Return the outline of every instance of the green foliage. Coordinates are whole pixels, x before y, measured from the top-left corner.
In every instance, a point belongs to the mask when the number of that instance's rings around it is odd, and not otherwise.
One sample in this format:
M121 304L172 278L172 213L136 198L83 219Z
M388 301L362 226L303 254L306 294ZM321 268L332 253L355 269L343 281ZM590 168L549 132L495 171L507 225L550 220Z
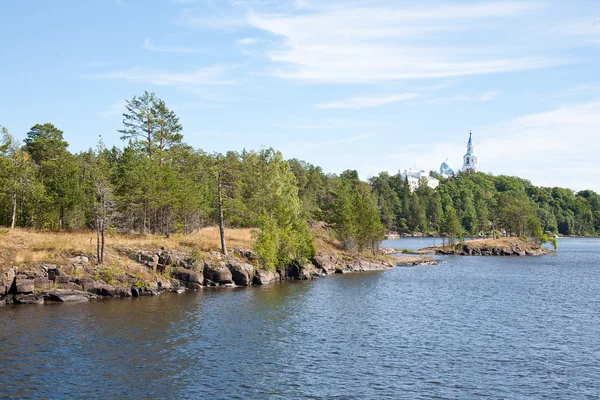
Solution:
M97 280L102 280L108 284L114 285L114 284L118 283L117 278L123 274L123 272L118 266L114 265L103 265L98 267L97 267L94 273L94 278Z

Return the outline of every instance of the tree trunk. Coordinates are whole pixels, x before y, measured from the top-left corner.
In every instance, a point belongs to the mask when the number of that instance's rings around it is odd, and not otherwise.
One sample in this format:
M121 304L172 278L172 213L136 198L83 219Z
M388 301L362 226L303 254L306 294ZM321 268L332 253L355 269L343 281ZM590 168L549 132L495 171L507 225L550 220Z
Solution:
M105 232L106 234L105 227L105 221L104 219L101 223L101 241L100 252L99 256L102 264L104 263L105 245Z
M97 244L97 264L100 265L102 264L101 254L100 245L100 219L98 218L96 222L96 231L97 241L96 246Z
M12 208L11 225L11 229L14 229L15 225L16 218L17 200L16 191L12 193Z
M223 209L222 196L221 175L219 171L217 174L218 207L219 211L219 226L221 245L221 251L223 255L227 256L227 251L225 239L224 228L224 222Z

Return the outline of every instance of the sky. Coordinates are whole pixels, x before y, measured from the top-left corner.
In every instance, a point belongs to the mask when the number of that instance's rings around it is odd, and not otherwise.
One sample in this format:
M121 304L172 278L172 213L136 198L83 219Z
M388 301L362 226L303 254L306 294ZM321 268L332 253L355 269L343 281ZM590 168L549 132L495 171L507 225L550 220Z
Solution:
M364 180L383 171L394 173L410 167L435 171L446 158L460 169L471 129L481 170L490 173L522 176L537 185L600 190L600 1L491 1L161 0L11 1L0 1L0 123L21 140L35 123L50 122L62 129L73 153L96 147L100 134L107 145L124 146L119 136L126 99L152 91L179 115L186 143L209 152L275 147L287 158L303 159L332 173L355 168Z

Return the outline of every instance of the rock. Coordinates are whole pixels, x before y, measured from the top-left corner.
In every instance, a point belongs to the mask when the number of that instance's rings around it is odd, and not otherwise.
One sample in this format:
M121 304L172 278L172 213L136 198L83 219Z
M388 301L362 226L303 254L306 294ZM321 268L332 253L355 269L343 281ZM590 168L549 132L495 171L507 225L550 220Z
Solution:
M192 270L181 268L177 268L175 272L175 276L183 285L189 289L196 290L200 289L205 280L203 274Z
M252 284L254 276L254 267L247 263L239 263L235 261L228 261L227 266L231 274L233 282L237 285L242 286L247 286Z
M88 264L89 262L89 258L86 256L78 256L71 258L67 258L68 261L72 264Z
M70 281L70 277L63 274L60 276L56 276L54 280L55 283L60 283L64 284L65 283L69 283Z
M171 290L172 293L181 294L185 292L185 287L177 287L179 288L175 288Z
M13 285L12 284L16 277L17 272L17 268L15 267L11 267L7 272L7 281L9 285L9 287Z
M92 296L90 293L83 291L78 290L58 289L55 289L43 292L42 293L45 302L69 303L73 303L88 302Z
M16 279L15 282L15 293L18 294L24 294L33 293L34 291L35 286L34 281L33 279Z
M96 294L101 296L108 297L116 297L118 292L117 291L114 286L107 284L96 284Z
M323 254L319 254L313 258L312 263L318 268L322 269L325 274L329 274L334 273L337 267L337 262L336 257L330 254L325 255Z
M132 292L131 288L127 287L117 287L115 288L116 296L119 297L132 297Z
M275 282L280 280L281 279L279 273L272 271L259 270L255 275L253 279L253 283L257 285L263 285Z
M34 284L35 288L40 289L46 289L50 288L53 283L52 281L47 278L44 277L34 278Z
M224 262L219 262L217 265L213 262L207 262L204 266L204 279L211 281L220 285L228 284L233 282L232 275L231 271L229 270Z
M300 268L299 275L299 279L304 280L313 279L319 276L320 276L320 274L316 267L312 264L308 263L309 264L305 264Z
M92 278L87 276L77 280L76 282L83 287L84 290L91 293L96 293L96 281Z
M30 293L32 294L18 294L14 296L14 299L15 303L20 304L42 304L44 303L44 299L42 295L38 294L34 294Z

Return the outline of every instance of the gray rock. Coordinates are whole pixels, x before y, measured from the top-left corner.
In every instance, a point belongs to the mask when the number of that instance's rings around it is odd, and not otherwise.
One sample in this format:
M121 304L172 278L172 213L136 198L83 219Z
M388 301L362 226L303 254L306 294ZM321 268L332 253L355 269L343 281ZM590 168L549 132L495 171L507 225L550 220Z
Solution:
M325 274L330 274L335 272L338 267L337 264L337 260L335 256L331 254L319 254L313 258L312 262L317 268L322 269Z
M89 258L86 256L78 256L71 258L67 258L68 261L73 264L88 264L89 262Z
M15 282L15 293L18 294L24 294L33 293L35 288L34 280L32 279L16 279Z
M204 282L204 278L203 274L192 270L181 268L177 268L175 272L175 278L182 282L183 285L189 289L195 290L200 289Z
M43 277L37 277L39 278L35 278L34 281L35 288L40 289L46 289L50 288L53 283L52 281L47 278Z
M90 293L83 291L77 290L57 289L46 291L42 293L45 302L70 303L75 303L88 302L92 296Z
M116 297L117 295L117 291L114 286L107 284L98 284L97 282L96 287L96 294L100 296L109 297Z
M235 284L241 286L247 286L252 284L254 276L254 267L247 263L239 263L235 261L228 261L227 266L231 274L232 279Z
M224 262L220 262L216 264L212 262L207 262L204 266L203 274L205 279L221 285L227 284L233 282L232 275L231 271L229 270Z
M305 264L300 268L299 275L299 279L304 280L313 279L321 275L321 274L317 268L312 264L308 263L309 264Z
M42 295L38 294L18 294L13 297L16 304L42 304L44 303L44 299Z
M281 280L279 273L272 271L259 270L256 273L253 280L253 283L257 285L263 285L276 282Z

